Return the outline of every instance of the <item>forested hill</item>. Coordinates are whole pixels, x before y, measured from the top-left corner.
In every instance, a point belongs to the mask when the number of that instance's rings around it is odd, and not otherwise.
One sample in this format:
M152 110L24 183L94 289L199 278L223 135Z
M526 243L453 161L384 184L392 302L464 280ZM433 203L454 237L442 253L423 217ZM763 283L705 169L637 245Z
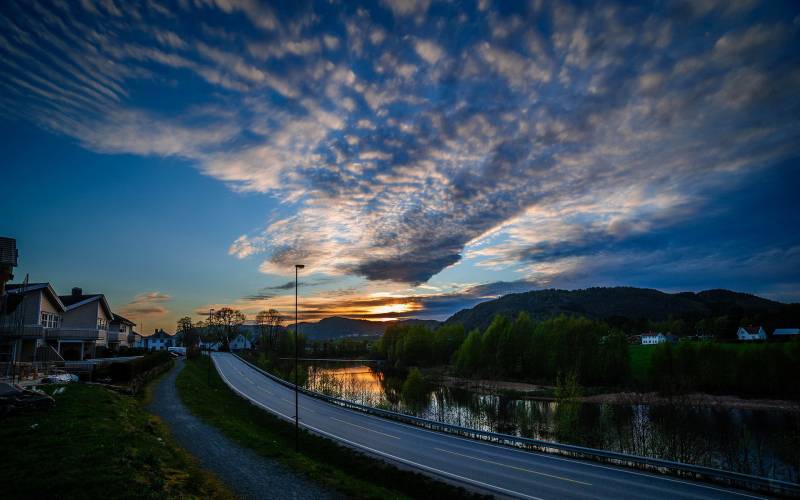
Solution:
M378 336L383 334L388 326L393 322L381 322L347 318L335 316L322 319L317 323L303 322L298 323L298 331L303 334L310 340L326 340L349 336ZM421 324L428 327L433 328L438 325L438 321L409 319L394 322L398 324ZM295 327L291 324L286 327L290 332Z
M523 310L536 320L557 316L561 314L582 316L592 319L606 320L619 326L633 328L646 327L646 321L655 322L671 319L684 319L691 323L706 318L717 318L724 317L737 324L744 320L781 325L782 322L799 321L800 304L784 304L749 294L718 289L698 292L665 293L657 290L631 287L614 287L610 288L591 288L573 291L549 289L507 295L458 312L449 318L445 323L462 323L468 331L476 327L483 330L490 324L494 316L501 314L513 319Z

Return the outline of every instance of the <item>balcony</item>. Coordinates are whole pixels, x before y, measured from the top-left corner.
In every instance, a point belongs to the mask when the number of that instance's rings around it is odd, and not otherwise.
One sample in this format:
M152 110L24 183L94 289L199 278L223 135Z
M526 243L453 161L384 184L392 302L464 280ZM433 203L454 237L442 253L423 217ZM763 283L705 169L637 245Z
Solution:
M46 335L48 339L55 340L82 340L95 341L101 338L101 330L94 328L81 329L79 328L59 328L55 329L46 329Z
M115 343L120 342L126 339L127 334L117 331L107 331L107 343Z
M20 327L19 325L9 324L5 324L0 324L0 334L3 338L26 339L42 338L44 329L41 325L27 325Z

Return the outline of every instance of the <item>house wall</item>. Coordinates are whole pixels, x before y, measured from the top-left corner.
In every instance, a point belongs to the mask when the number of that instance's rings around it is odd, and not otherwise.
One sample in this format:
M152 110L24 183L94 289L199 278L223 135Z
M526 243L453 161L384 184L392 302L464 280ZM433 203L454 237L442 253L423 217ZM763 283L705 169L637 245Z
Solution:
M41 301L40 312L48 312L64 316L63 314L58 307L47 294L40 290Z
M18 307L24 308L24 325L38 325L40 321L40 307L41 305L43 292L41 290L34 292L26 293L23 298L23 302Z
M75 328L92 329L96 328L97 323L97 319L102 312L98 300L96 300L77 308L65 312L62 323L63 328Z

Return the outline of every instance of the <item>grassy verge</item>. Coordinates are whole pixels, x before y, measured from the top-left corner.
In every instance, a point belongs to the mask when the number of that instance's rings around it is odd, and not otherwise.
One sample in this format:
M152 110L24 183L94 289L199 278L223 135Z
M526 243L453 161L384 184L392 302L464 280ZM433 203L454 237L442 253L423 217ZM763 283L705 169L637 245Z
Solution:
M64 386L64 393L55 396L56 406L48 411L15 415L0 422L0 442L4 451L0 479L3 498L229 498L229 494L215 478L196 466L185 452L175 446L158 420L143 409L139 399L117 393L99 386L72 384ZM55 386L45 387L48 392L53 392Z
M313 480L341 493L350 498L400 498L404 497L447 498L474 497L467 491L413 472L401 470L380 460L365 455L327 439L301 431L300 442L301 453L294 453L294 427L239 397L226 386L215 371L211 372L210 386L207 382L207 357L203 357L193 360L187 360L184 368L177 380L177 387L183 401L191 411L238 443L252 449L263 456L273 458Z

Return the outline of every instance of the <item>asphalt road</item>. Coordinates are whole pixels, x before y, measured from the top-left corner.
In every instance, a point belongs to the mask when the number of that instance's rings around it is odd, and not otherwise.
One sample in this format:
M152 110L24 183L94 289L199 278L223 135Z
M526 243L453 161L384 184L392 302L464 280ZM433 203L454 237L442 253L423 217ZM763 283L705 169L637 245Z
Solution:
M309 430L386 459L494 495L533 499L622 498L661 499L670 498L763 498L751 493L733 490L722 487L541 453L529 452L426 430L354 411L301 394L299 398L300 425ZM213 360L224 381L236 392L253 403L288 420L294 420L294 392L259 372L231 354L215 352Z

